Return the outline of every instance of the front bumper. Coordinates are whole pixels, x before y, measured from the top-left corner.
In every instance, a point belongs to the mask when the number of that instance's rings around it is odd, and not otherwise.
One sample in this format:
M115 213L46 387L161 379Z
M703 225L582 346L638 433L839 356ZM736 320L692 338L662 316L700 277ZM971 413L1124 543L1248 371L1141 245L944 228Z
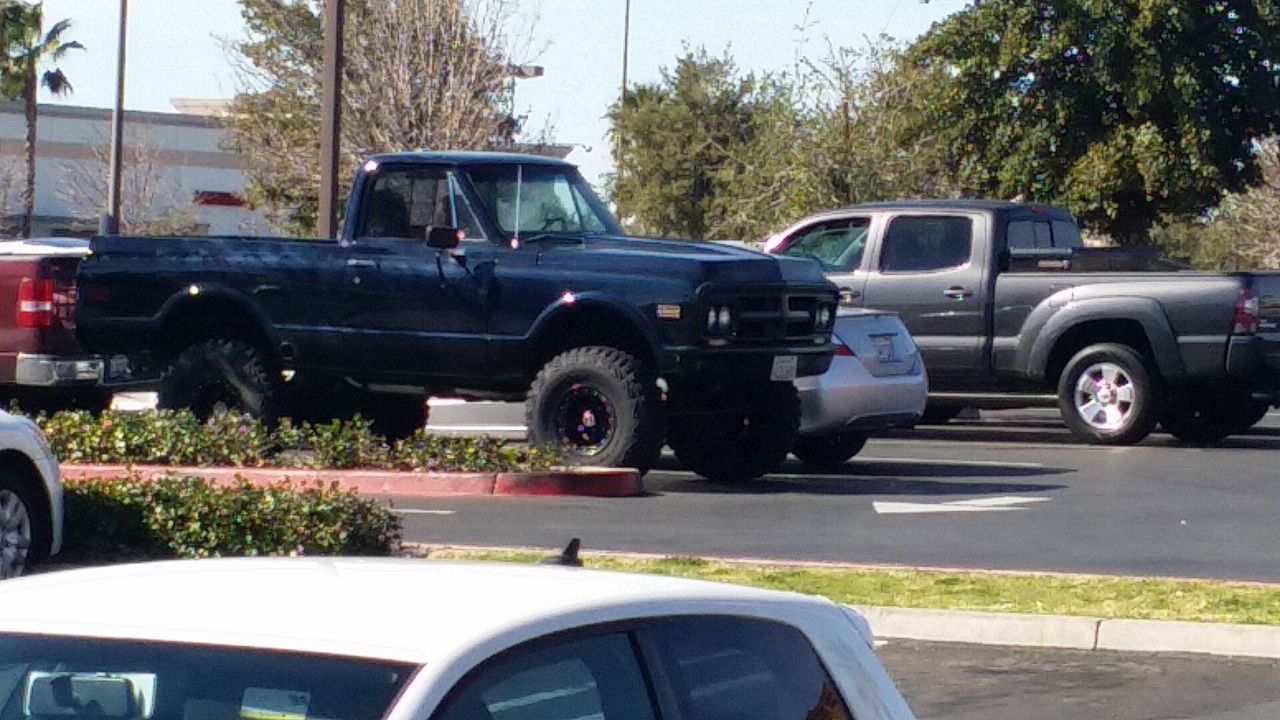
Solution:
M828 371L820 376L796 380L802 411L800 434L805 435L824 435L845 432L869 432L913 425L922 415L927 400L928 382L922 363L918 358L911 371L900 375L874 377L856 357L840 357L835 360Z
M661 375L688 379L709 377L754 381L770 381L775 357L796 356L796 378L819 376L830 369L836 346L828 340L822 344L813 344L776 347L767 346L683 347L665 349L660 355L659 364Z
M128 359L121 356L106 358L95 356L74 357L19 353L14 362L14 383L21 386L34 387L89 387L127 385L137 381L131 364Z

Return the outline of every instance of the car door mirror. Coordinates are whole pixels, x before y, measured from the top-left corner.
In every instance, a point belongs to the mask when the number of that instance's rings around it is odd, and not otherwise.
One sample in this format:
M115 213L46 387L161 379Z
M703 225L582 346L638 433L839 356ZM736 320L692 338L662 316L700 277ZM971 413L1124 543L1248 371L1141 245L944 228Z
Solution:
M457 228L445 226L433 226L428 228L426 237L427 245L431 248L439 250L451 250L458 247L462 239L462 234Z

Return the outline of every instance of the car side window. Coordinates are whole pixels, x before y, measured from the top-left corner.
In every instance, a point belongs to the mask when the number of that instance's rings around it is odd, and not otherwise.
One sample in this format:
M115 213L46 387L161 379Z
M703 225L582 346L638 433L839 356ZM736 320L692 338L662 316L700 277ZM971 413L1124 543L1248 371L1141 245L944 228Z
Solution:
M838 690L810 644L799 631L783 624L744 618L695 617L659 621L645 627L645 638L655 646L661 675L670 683L679 707L679 717L706 720L848 720L852 718Z
M1054 244L1050 229L1050 224L1045 221L1018 220L1009 222L1007 226L1007 244L1010 249L1033 249L1052 248Z
M889 225L882 244L880 267L883 272L930 272L960 267L969 262L972 248L972 220L966 217L952 216L904 216L894 218Z
M630 639L626 634L613 634L574 639L502 655L471 674L450 695L442 709L433 716L433 720L575 720L585 718L600 720L657 720L645 679Z
M870 225L870 218L849 218L820 223L801 230L786 246L782 253L787 256L814 259L828 272L845 272L856 270L861 264Z
M430 227L455 227L462 231L467 240L483 240L484 236L474 214L451 172L442 168L422 167L398 168L391 166L383 168L373 177L365 198L358 239L387 239L423 241Z

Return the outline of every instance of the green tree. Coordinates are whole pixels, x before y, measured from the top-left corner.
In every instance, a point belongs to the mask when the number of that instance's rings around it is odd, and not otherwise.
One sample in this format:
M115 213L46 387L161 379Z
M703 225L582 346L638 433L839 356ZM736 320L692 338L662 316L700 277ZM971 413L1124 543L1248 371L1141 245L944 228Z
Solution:
M917 99L919 117L899 140L934 134L947 154L946 169L965 193L1046 201L1065 201L1088 224L1122 242L1140 241L1156 219L1164 215L1193 215L1216 203L1224 192L1242 191L1259 174L1251 140L1277 131L1280 116L1280 4L1266 0L982 0L939 23L908 50L905 66L930 78Z
M79 42L66 40L62 37L71 26L71 22L65 19L57 22L45 33L43 3L9 2L0 7L0 33L4 40L6 53L0 80L0 94L9 99L22 99L26 126L25 151L25 185L22 193L23 213L21 231L22 237L30 237L34 214L35 192L35 162L37 135L38 90L43 87L56 96L72 92L72 86L60 68L42 66L60 61L68 51L84 48Z
M407 149L489 149L510 147L520 124L508 105L510 65L528 52L527 39L507 33L514 4L509 0L347 0L342 139L343 169L351 175L363 155ZM227 121L230 133L229 147L248 159L248 200L289 233L306 236L315 233L319 191L320 102L323 31L320 3L309 0L240 0L249 38L234 47L244 89L235 99Z
M757 83L753 76L740 77L731 58L710 56L704 49L686 51L672 70L664 69L661 81L629 89L620 106L616 104L609 111L615 143L622 138L621 162L611 188L621 216L636 232L703 240L717 227L725 210L716 198L725 193L730 165L750 141L761 120L757 114L765 110L757 100Z

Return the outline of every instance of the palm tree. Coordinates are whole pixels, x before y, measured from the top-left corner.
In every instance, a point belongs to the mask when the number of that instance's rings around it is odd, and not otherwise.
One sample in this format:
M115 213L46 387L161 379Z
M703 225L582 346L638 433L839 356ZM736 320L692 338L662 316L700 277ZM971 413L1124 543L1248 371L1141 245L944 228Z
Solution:
M2 34L5 47L3 71L0 75L0 94L11 99L22 98L24 105L26 126L25 159L26 181L23 193L24 208L21 232L23 238L31 235L35 198L35 161L37 134L37 94L40 87L46 88L55 96L65 95L73 89L64 73L55 66L40 72L42 64L59 62L69 50L84 49L77 41L64 41L63 36L72 23L65 19L54 24L48 32L44 32L43 3L5 2L0 8L0 20L3 24Z

